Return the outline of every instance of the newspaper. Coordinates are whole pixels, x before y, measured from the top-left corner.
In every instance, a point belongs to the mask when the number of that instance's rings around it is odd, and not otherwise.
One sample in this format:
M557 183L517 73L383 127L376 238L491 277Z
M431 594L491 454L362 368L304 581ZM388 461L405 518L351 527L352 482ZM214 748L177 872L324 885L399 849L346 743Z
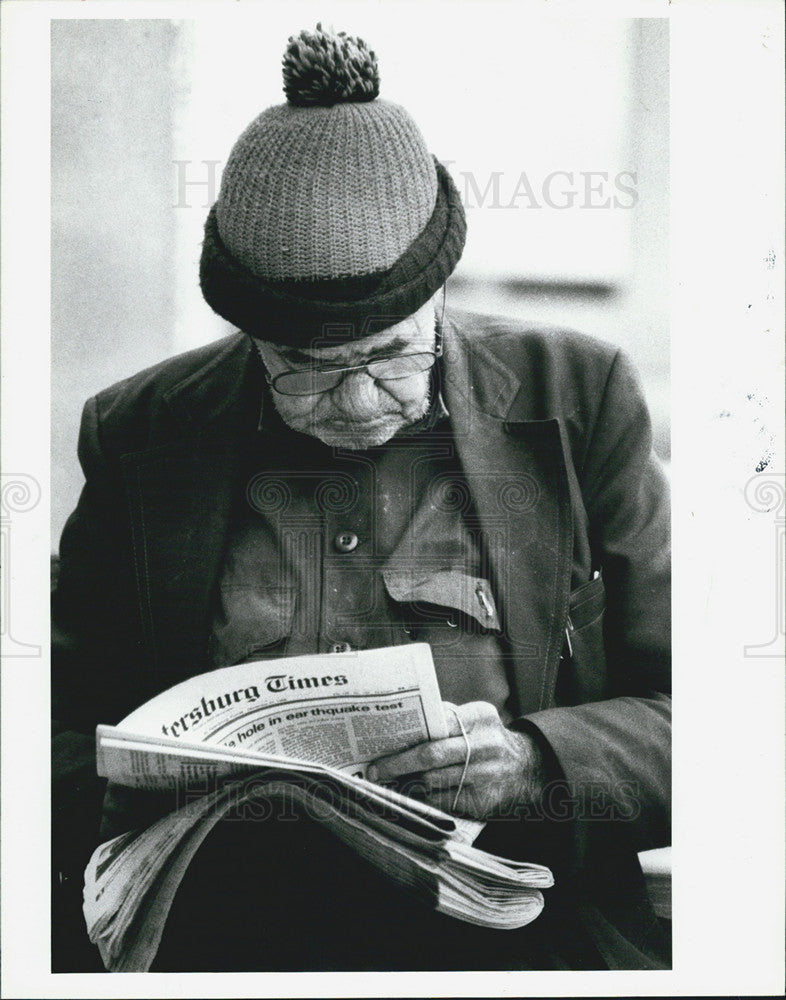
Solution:
M281 798L298 805L382 873L441 912L482 926L503 929L519 927L536 918L545 904L540 890L554 884L551 872L542 866L495 857L471 845L483 824L453 816L364 778L368 764L379 757L449 733L428 644L415 644L371 651L299 657L242 664L194 677L153 698L114 727L98 726L96 737L98 774L120 784L149 790L188 789L182 806L145 830L127 833L98 847L85 871L84 912L89 934L109 971L147 971L154 961L171 904L191 859L215 825L237 804Z
M124 733L118 728L99 726L97 730L97 773L111 781L147 790L190 789L198 793L215 787L220 780L250 773L287 777L293 782L300 780L320 781L333 793L342 796L348 794L367 801L369 808L404 810L406 817L415 816L471 842L484 824L467 824L424 803L329 766L254 752L241 752L222 747L208 747Z
M447 915L482 926L506 930L522 926L537 917L545 904L541 890L554 884L550 870L542 866L498 858L481 851L418 816L413 829L365 809L362 801L350 799L336 803L321 797L318 814L313 807L316 792L279 780L251 788L227 786L192 802L137 836L126 834L101 846L94 854L86 872L84 910L91 940L98 946L106 968L111 971L148 971L153 963L172 901L187 867L205 837L232 806L263 794L268 803L278 795L299 805L395 883L418 895L424 902Z
M448 731L429 644L415 643L381 649L260 661L220 669L188 679L157 696L126 717L116 728L128 732L185 742L219 744L234 749L317 762L364 776L367 765L374 759L418 743L447 736ZM144 776L139 774L133 785L144 788Z

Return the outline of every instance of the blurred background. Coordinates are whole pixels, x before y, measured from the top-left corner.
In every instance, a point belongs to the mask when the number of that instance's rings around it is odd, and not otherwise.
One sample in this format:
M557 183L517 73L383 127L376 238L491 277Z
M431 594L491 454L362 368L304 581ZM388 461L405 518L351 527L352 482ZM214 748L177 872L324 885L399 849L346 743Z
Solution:
M289 35L318 22L365 38L379 57L382 97L403 104L419 124L432 151L449 169L464 199L469 228L466 252L448 287L448 304L576 329L618 344L630 353L642 376L653 419L657 452L669 460L668 219L668 21L534 15L530 6L512 2L306 3L295 0L187 20L139 19L52 20L52 245L52 548L82 488L75 448L82 405L94 392L157 361L220 337L232 329L201 300L198 265L205 214L217 195L223 164L237 135L265 107L283 101L280 63Z

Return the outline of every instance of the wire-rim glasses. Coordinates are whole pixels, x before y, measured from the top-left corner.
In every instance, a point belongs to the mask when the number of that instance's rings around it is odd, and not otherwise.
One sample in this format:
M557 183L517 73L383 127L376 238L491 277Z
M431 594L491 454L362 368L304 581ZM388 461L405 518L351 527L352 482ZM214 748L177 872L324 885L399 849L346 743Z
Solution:
M337 387L348 373L364 370L374 381L393 381L405 379L424 372L432 368L442 353L441 335L438 330L434 350L430 351L421 351L370 360L364 363L350 366L330 367L312 367L282 372L275 376L266 375L266 379L271 388L282 395L295 396L317 395L331 390Z

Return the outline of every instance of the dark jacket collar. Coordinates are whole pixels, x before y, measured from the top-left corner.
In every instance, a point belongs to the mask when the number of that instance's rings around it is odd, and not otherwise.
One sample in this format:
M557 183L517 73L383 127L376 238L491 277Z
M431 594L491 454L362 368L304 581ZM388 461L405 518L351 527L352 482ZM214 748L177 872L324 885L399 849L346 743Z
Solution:
M512 405L520 389L520 380L498 356L484 338L473 338L471 327L446 318L444 333L444 348L446 379L446 391L449 412L476 409L499 420L506 420ZM450 398L456 398L456 405L451 405Z
M263 370L261 361L253 349L251 339L239 332L227 338L223 347L199 367L164 393L164 399L179 422L190 430L209 425L232 415L238 415L249 409L252 399L259 399L263 383Z

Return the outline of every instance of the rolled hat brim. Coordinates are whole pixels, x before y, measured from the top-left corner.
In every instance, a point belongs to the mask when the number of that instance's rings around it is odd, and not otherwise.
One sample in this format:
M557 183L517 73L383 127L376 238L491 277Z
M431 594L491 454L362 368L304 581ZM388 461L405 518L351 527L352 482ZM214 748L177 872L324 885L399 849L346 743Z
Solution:
M389 269L368 274L328 280L272 282L256 275L234 259L220 238L214 205L207 218L200 264L200 284L204 298L213 310L235 326L254 337L282 345L302 348L316 341L327 339L333 344L360 338L391 326L417 311L444 283L453 271L463 251L466 235L466 218L459 194L447 170L435 159L438 189L434 210L424 229Z

